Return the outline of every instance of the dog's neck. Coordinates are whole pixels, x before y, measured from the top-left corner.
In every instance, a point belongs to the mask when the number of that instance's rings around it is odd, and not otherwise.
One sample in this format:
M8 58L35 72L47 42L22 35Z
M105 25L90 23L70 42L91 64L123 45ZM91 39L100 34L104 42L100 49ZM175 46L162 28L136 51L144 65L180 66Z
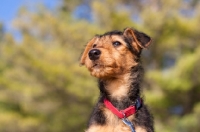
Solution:
M106 98L112 102L114 106L118 107L119 109L123 109L127 107L133 103L140 95L140 85L142 78L142 67L139 65L134 67L130 70L131 71L121 75L114 78L103 80L99 80L99 86L102 98Z

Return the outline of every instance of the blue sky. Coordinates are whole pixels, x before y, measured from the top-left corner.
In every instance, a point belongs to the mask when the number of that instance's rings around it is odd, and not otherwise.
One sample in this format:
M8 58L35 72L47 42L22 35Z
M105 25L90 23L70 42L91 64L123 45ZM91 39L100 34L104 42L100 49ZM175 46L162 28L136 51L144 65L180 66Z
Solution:
M4 27L6 31L10 31L12 27L11 28L11 23L14 18L15 18L17 13L21 6L27 6L31 8L35 6L39 3L41 3L45 5L49 8L51 8L55 6L57 3L58 5L59 0L0 0L0 22L3 23Z

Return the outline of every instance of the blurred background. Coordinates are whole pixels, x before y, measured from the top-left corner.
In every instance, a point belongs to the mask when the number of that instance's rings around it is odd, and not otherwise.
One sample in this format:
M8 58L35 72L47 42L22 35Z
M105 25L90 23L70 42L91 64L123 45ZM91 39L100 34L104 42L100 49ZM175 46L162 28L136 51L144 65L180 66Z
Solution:
M99 93L97 86L96 79L91 77L87 69L79 65L79 59L82 51L89 40L96 34L100 34L115 29L122 30L126 27L133 27L148 34L152 37L153 41L149 49L144 50L142 57L145 73L143 89L146 102L154 115L156 131L169 132L200 132L200 27L200 0L92 0L5 0L0 1L0 132L80 132L85 130L88 118Z

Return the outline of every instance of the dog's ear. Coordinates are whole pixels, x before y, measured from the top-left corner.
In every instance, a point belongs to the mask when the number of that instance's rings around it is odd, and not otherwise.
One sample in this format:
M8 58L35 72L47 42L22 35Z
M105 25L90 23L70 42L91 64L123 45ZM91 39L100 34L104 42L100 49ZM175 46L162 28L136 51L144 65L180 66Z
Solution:
M147 48L151 42L151 38L147 35L134 29L130 28L126 28L123 33L123 35L129 39L134 47L137 51L141 51L142 48Z
M89 51L93 46L94 43L96 39L96 37L95 37L91 39L87 44L81 56L80 63L82 65L86 64L85 63L85 61L87 57Z

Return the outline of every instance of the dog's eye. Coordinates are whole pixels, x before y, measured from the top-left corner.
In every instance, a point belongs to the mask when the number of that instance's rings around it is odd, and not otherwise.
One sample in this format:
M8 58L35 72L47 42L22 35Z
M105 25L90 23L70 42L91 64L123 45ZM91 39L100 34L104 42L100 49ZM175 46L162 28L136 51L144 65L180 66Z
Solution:
M118 41L115 41L112 43L114 47L120 46L122 44Z
M93 47L94 48L98 45L96 44L94 44Z

